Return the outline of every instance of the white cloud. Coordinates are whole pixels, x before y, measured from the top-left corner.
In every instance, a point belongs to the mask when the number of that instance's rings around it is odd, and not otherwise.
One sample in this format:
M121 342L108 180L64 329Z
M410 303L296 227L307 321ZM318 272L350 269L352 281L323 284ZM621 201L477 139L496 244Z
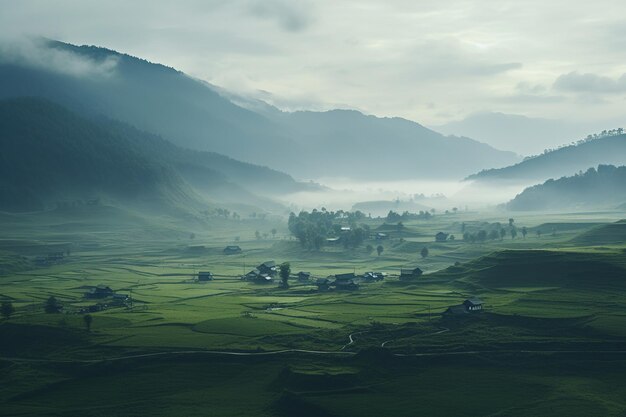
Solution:
M52 46L47 40L28 38L11 39L3 39L0 43L0 62L47 69L59 73L80 77L108 77L114 74L119 58L114 55L109 55L100 59L89 58L73 53L72 51Z

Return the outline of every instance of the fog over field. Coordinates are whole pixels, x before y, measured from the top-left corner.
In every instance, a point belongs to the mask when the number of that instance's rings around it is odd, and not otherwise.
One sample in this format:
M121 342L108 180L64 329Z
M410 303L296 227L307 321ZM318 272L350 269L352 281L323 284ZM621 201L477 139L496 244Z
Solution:
M288 204L307 210L323 207L335 210L339 209L348 210L356 203L363 202L385 200L391 203L396 200L406 202L411 201L436 210L450 210L454 207L461 209L479 209L492 208L513 198L525 188L525 184L482 184L472 180L464 181L408 180L398 181L359 181L343 178L320 178L313 181L327 187L322 190L296 193L286 195L281 199ZM529 181L526 186L535 185Z

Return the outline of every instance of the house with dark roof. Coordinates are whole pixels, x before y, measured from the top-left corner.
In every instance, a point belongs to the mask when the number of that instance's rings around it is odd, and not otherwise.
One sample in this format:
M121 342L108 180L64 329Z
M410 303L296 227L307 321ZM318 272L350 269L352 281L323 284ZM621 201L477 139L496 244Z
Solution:
M354 290L358 289L358 285L356 282L356 275L353 273L345 273L341 274L337 274L334 276L334 280L331 285L335 287L335 289L340 290Z
M302 282L305 282L310 280L311 276L312 276L310 272L308 272L300 271L297 275L298 280Z
M462 315L469 314L474 314L483 310L483 301L477 298L471 298L466 300L461 304L449 307L443 314L446 316Z
M230 245L225 248L224 247L223 253L227 255L237 254L242 252L242 249L238 246L234 245Z
M443 242L447 241L449 234L442 232L438 232L435 236L435 240L438 242Z
M332 282L329 278L319 278L315 281L319 291L328 291Z
M97 286L89 289L89 291L84 294L85 298L89 298L96 299L109 297L113 295L114 294L113 290L109 287L102 284L101 284Z
M197 277L198 281L209 281L213 280L213 276L211 272L205 271L207 272L198 272L198 276Z
M384 279L384 274L380 272L367 272L363 274L362 279L365 281L369 282L373 282L380 281Z
M278 268L275 262L273 261L267 261L257 266L257 268L261 274L265 274L273 277L277 274L278 270Z
M400 277L398 278L402 281L405 281L414 279L422 275L423 271L418 267L414 267L416 268L406 269L401 269L400 272Z

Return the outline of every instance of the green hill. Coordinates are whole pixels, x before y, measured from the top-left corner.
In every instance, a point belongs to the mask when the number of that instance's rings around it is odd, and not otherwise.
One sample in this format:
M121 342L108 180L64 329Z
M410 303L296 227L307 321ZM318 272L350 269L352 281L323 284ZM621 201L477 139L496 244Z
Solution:
M545 182L525 189L506 205L507 209L517 211L544 210L568 210L592 208L612 208L626 197L626 166L617 167L610 165L600 165L597 169L591 168L584 173Z
M626 220L621 220L621 221L596 227L579 235L573 239L573 243L587 246L610 245L626 245Z
M433 278L444 278L457 280L461 283L471 286L477 291L509 287L534 287L591 288L607 291L613 288L626 289L626 261L622 255L584 252L572 252L537 250L504 250L480 258L462 265L452 267L432 275Z
M517 164L503 168L485 170L468 177L467 180L484 181L501 181L525 183L545 180L574 174L593 166L603 164L626 165L626 134L606 136L557 149L534 157L528 158Z
M75 200L111 199L115 201L154 207L182 207L199 211L212 203L247 204L271 208L281 207L267 196L309 187L298 183L289 176L270 169L236 161L218 154L182 149L158 137L117 122L104 119L89 120L49 101L32 98L0 100L0 210L11 211L38 210L64 202Z

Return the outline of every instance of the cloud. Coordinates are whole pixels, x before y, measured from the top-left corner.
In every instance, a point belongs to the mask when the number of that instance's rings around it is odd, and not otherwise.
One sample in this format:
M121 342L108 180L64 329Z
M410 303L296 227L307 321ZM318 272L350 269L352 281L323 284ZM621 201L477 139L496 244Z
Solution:
M271 20L275 20L280 26L283 29L290 32L298 32L304 30L311 24L312 20L310 12L310 5L304 4L295 4L295 2L283 0L255 0L249 6L249 13L259 18Z
M55 47L50 41L40 38L21 38L17 39L7 39L0 41L0 63L11 64L43 69L77 77L108 77L114 74L119 60L118 56L112 54L99 59L83 56L62 47Z
M556 90L567 91L581 93L600 93L617 94L626 92L626 73L616 79L591 73L586 73L582 74L575 71L567 74L560 75L556 80L553 85Z

